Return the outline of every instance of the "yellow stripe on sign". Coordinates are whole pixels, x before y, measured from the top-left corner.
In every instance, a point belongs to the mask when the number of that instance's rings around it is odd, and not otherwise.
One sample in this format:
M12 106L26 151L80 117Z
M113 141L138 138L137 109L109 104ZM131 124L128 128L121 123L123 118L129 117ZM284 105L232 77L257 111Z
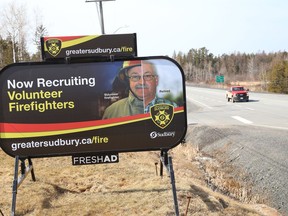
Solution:
M0 135L1 139L18 138L24 138L41 137L50 136L61 135L66 134L75 133L92 130L107 128L114 126L122 125L125 124L130 123L137 122L149 119L151 117L147 117L145 118L137 119L124 122L115 123L111 124L96 126L89 127L83 128L74 129L66 130L51 131L37 132L31 132L11 133L6 133L4 132L0 133Z
M94 35L90 36L87 36L75 39L68 41L62 42L62 48L66 48L72 46L83 43L96 38L100 36L101 35Z
M126 121L115 123L104 125L87 127L83 128L79 128L66 130L48 131L40 132L18 132L20 133L4 132L0 133L0 139L4 139L23 138L42 137L49 136L62 135L72 133L77 133L92 130L107 128L130 123L138 122L146 120L151 119L150 115L149 117L144 117L144 118ZM178 110L180 111L176 111L175 114L184 112L184 110Z

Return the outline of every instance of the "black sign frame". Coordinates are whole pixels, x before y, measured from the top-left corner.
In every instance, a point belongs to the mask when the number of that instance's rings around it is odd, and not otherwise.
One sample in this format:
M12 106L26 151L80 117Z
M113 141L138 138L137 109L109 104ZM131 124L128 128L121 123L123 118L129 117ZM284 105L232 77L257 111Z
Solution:
M55 61L68 58L80 58L101 57L118 56L128 58L137 56L137 37L135 32L131 34L119 34L91 35L69 36L53 36L41 37L41 49L42 59L45 61Z
M33 114L34 121L30 125L25 122L31 115L24 112L24 116L20 115L13 116L11 121L8 116L9 112L4 112L0 113L0 119L2 119L1 128L0 144L5 152L12 157L18 156L22 158L32 158L62 156L70 156L76 154L112 152L124 152L168 150L178 145L185 137L187 129L186 98L184 72L178 63L169 57L159 56L152 57L142 57L125 59L125 61L157 61L163 62L163 68L172 67L171 73L166 72L168 77L174 75L173 80L173 87L177 76L181 87L181 101L177 108L172 107L164 101L162 105L156 105L153 117L147 114L143 114L136 117L132 116L116 121L107 119L102 121L108 123L102 128L87 124L82 127L91 128L78 137L63 134L58 135L55 133L50 136L48 126L59 127L59 130L63 130L59 122L53 126L53 115L56 119L62 116L54 114L45 116L48 122L41 122L43 113ZM56 69L57 74L66 73L68 67L71 71L75 67L92 64L108 64L108 66L116 64L122 64L124 61L119 59L101 61L94 59L72 59L68 64L63 62L40 62L18 63L7 66L1 71L0 78L2 89L2 100L1 104L8 104L10 99L16 95L21 99L24 86L30 86L26 76L34 78L34 68L38 68L35 73L40 73L35 78L39 78L41 86L45 85L43 79L47 79L46 85L51 87L51 80L58 80L53 75L51 79L49 73ZM91 137L90 141L102 147L94 149L84 147L80 150L71 149L69 146L62 147L63 140L85 139L85 137ZM56 88L52 90L46 91L38 88L33 90L49 98L63 99L66 90ZM55 148L52 152L48 148L41 150L45 140L41 134L48 136L50 141L53 139ZM35 138L29 138L29 131L22 128L30 126L39 129L44 128L44 133L33 131ZM114 144L107 148L103 148L103 144L110 142L105 134L111 134L108 136L115 136ZM5 129L10 127L15 127L11 131L24 130L20 133L16 136ZM21 91L10 91L6 88L8 81L9 79L9 87L13 87L17 89L17 84ZM77 86L76 90L66 94L67 96L75 94L79 91L86 91ZM72 130L76 128L65 128L69 124L73 125L73 122L65 122L64 131ZM168 92L173 90L163 87L159 91L159 93ZM26 83L22 82L17 83L15 80L18 78L26 80ZM141 135L143 133L137 129L145 129L145 137ZM92 130L97 131L94 137L90 135ZM18 117L20 118L20 124L14 124ZM81 100L82 95L76 95L77 100ZM60 67L64 68L61 73L57 71ZM81 108L81 113L89 111ZM135 139L136 146L130 141ZM78 69L74 77L79 76ZM18 67L24 70L19 72ZM165 119L159 122L160 117ZM45 71L45 66L50 70ZM10 122L4 122L7 118ZM81 122L78 118L75 122ZM6 146L11 144L11 148ZM158 79L164 79L164 76ZM77 113L71 114L77 116ZM58 112L65 116L64 113ZM122 133L126 133L125 137ZM12 75L15 71L15 76ZM85 74L81 72L81 75Z

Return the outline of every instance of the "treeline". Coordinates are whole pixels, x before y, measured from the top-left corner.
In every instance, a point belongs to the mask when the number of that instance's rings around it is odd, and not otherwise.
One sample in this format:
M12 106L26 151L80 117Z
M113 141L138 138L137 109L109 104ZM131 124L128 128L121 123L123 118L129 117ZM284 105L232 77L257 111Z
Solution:
M224 85L230 85L239 82L252 82L257 86L257 90L288 94L288 52L267 53L263 52L254 54L248 54L239 52L230 54L224 54L220 56L215 56L206 48L205 47L198 49L190 49L188 53L178 52L179 53L174 52L172 58L176 60L183 68L185 75L186 81L198 84L216 84L215 77L218 75L224 75Z
M10 35L8 36L4 36L5 34L0 33L0 69L9 64L21 62L34 61L41 61L42 57L41 58L40 38L39 36L37 43L39 44L32 44L38 47L35 53L30 53L28 50L26 43L26 38L21 41L22 40L17 40L13 39ZM38 27L41 28L42 26Z
M25 5L20 5L15 2L11 2L1 9L0 14L0 69L9 64L18 62L37 61L41 60L40 37L48 33L46 29L43 25L39 14L34 14L34 22L28 19L26 7ZM35 52L31 54L28 50L28 45L36 47Z
M231 54L224 54L220 56L216 56L209 52L209 50L204 47L199 49L190 49L188 53L176 52L172 56L184 69L186 81L196 83L215 84L215 75L224 75L224 84L227 85L243 81L247 81L257 83L257 90L284 93L288 94L288 52L267 53L263 52L262 53L250 54L236 52ZM37 61L41 61L40 37L49 34L40 19L41 15L35 15L35 22L33 23L27 19L27 11L25 5L18 5L14 2L12 2L0 11L0 69L9 64L17 62ZM28 52L27 45L36 47L36 51L32 54Z

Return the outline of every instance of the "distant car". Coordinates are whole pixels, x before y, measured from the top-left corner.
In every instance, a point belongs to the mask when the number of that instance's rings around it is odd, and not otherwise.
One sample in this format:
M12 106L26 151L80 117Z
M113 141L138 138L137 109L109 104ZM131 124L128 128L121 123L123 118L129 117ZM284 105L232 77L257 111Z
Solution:
M242 86L231 86L226 92L226 98L228 101L228 103L231 99L233 103L237 101L237 102L240 101L244 101L248 102L249 100L249 95L248 93L249 89L246 89Z

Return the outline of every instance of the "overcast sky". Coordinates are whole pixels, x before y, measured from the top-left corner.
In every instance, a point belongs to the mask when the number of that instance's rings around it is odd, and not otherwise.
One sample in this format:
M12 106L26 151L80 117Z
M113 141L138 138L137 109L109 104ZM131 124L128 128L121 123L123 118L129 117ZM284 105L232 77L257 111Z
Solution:
M117 0L103 2L105 34L120 33L137 33L137 38L138 56L172 55L174 51L187 53L191 48L198 49L205 46L214 55L230 54L235 52L248 53L288 51L288 0ZM50 36L87 35L97 35L101 34L101 29L95 2L85 4L85 0L1 0L0 5L1 10L9 2L14 2L20 5L24 4L27 10L27 14L31 22L35 22L35 11L42 16L42 20L44 25L47 29Z

